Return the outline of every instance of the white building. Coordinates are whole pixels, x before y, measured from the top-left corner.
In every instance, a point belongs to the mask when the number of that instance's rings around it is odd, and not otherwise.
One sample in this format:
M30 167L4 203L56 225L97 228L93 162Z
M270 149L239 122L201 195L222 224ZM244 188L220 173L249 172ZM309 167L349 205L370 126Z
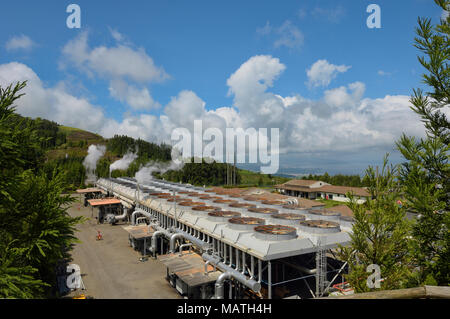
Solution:
M337 186L326 183L322 181L308 180L300 180L294 179L274 187L282 194L310 199L327 199L337 201L346 202L350 201L346 194L351 193L356 197L358 203L364 203L370 195L366 189L359 187Z

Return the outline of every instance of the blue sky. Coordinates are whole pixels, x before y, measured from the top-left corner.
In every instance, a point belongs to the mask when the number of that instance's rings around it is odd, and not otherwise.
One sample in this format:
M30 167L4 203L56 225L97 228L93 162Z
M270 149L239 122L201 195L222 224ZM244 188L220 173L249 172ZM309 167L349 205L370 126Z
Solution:
M46 117L63 124L84 128L109 136L116 133L166 141L172 128L189 125L187 120L196 117L217 126L280 127L282 152L280 166L295 171L307 168L335 173L361 173L367 165L380 163L384 152L393 150L394 141L403 131L411 135L422 135L423 131L407 107L407 99L413 87L420 86L422 69L417 61L417 50L413 47L414 31L418 16L431 17L436 23L443 12L430 0L378 1L272 1L265 1L29 1L24 7L4 2L0 16L0 83L22 79L30 79L29 100L19 104L18 111L24 115ZM81 8L81 29L69 29L66 25L66 6L76 2ZM381 29L368 29L366 8L372 2L381 7ZM136 73L119 71L117 65L128 63ZM267 103L267 114L260 114L260 107ZM138 64L134 58L142 58L142 65ZM256 83L269 83L262 88ZM401 158L394 153L394 162ZM233 84L228 81L235 74ZM287 96L296 101L287 102ZM79 114L89 114L88 119Z

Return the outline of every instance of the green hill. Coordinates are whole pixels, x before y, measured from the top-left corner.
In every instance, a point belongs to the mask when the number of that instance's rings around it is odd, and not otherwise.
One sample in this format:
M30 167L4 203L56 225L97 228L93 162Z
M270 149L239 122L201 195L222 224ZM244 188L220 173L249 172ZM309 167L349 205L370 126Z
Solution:
M42 161L41 165L50 178L54 169L63 169L66 173L67 189L73 189L84 186L86 179L86 172L82 162L88 154L88 147L93 144L106 146L106 152L97 163L96 173L98 177L109 177L109 167L115 160L119 159L129 152L137 153L137 157L126 170L116 170L111 173L112 177L125 176L134 176L141 166L151 162L167 162L171 160L171 146L164 144L157 144L139 139L135 139L127 136L117 135L111 138L105 138L97 134L77 128L69 127L60 125L55 122L39 118L34 119L17 116L16 121L22 125L31 125L35 130L36 134L41 140ZM170 171L162 175L156 175L174 181L181 181L197 185L224 185L226 181L226 175L227 165L222 163L205 163L197 164L191 163L177 171ZM253 186L270 187L276 184L285 182L288 178L267 175L238 168L237 173L238 187L249 187Z

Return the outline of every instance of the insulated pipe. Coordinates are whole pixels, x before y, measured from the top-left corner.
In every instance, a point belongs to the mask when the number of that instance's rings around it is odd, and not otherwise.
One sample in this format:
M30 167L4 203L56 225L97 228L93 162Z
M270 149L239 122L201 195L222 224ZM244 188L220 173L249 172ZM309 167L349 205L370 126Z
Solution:
M298 270L306 274L315 274L317 271L317 269L311 269L304 267L300 265L295 264L285 261L280 261L284 264L288 266Z
M122 215L118 215L118 216L112 214L108 214L107 217L107 219L109 223L114 224L115 222L124 220L128 215L127 212L127 208L124 208L124 211Z
M162 229L153 233L152 237L151 238L151 244L150 251L154 254L156 255L157 245L157 239L158 237L163 236L170 237L170 233L165 230L162 230Z
M225 243L224 244L224 248L223 246L224 250L223 248L224 252L224 263L227 264L227 247Z
M179 249L180 255L181 257L183 250L184 247L189 247L189 253L191 250L191 248L193 244L191 243L187 243L189 244L184 244L180 245Z
M254 267L254 257L255 256L251 255L251 275L250 279L254 279L255 278Z
M272 273L271 262L269 259L268 264L268 299L272 299Z
M234 278L233 277L233 275L229 272L225 272L220 275L216 281L215 286L215 299L224 299L224 284L225 280Z
M135 225L136 223L136 216L137 214L141 214L140 210L136 209L135 210L131 215L131 225Z
M220 259L214 256L204 253L201 257L206 261L210 261L210 263L216 265L217 269L218 268L225 272L221 275L220 275L216 282L215 289L215 295L217 299L223 299L224 293L224 289L223 284L226 279L234 279L241 283L247 287L255 292L259 292L261 288L261 284L253 279L249 279L244 275L220 261Z
M206 261L204 266L204 270L205 276L208 272L207 268L208 266L208 265L212 262L208 260L209 261ZM217 270L216 265L213 264L214 271L215 271Z
M137 214L141 214L151 219L153 218L152 214L140 208L136 208L134 212L132 213L131 218L131 224L134 225L136 224L136 216Z
M242 274L245 275L245 271L247 270L245 268L246 266L245 253L246 252L242 251Z
M229 251L230 259L229 265L231 268L232 264L233 258L232 250L233 248L230 244L229 248L230 247Z
M261 283L262 277L262 263L261 259L258 259L258 282Z
M183 234L179 233L174 233L170 238L170 248L169 253L174 253L175 251L175 244L176 240L180 238L184 238Z
M185 232L180 229L174 229L175 235L179 235L175 237L174 236L174 235L171 236L170 245L170 251L174 251L175 241L178 238L184 238L184 239L189 241L194 245L200 248L205 251L209 248L211 248L209 244Z

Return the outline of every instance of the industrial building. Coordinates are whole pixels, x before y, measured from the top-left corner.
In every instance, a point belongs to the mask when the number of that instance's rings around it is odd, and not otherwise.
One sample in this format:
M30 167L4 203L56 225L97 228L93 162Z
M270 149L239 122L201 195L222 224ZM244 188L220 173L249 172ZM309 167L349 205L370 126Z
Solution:
M159 259L167 268L167 280L181 294L191 298L241 299L276 298L309 298L320 297L335 284L342 282L341 274L347 266L335 258L334 250L339 244L344 245L349 242L352 220L337 213L325 210L321 207L302 208L296 198L281 195L275 200L255 195L247 196L225 189L211 189L154 179L141 185L131 178L101 178L96 183L96 187L102 190L110 202L112 197L120 202L121 209L107 211L99 209L98 221L114 224L118 222L129 223L123 226L128 233L129 245L142 253Z

